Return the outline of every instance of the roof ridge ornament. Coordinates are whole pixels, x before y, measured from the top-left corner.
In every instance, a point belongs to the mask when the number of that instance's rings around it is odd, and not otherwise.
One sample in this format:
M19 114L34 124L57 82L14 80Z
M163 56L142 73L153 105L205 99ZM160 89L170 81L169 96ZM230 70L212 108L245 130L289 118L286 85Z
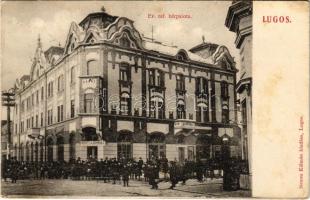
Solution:
M104 6L102 6L101 9L102 12L106 12L106 10Z

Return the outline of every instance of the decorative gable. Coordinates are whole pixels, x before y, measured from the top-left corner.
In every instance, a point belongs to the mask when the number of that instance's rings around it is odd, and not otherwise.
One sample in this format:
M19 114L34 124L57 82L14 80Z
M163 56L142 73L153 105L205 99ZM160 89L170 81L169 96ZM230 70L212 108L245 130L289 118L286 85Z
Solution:
M235 67L235 63L234 59L229 52L229 50L224 46L219 46L216 50L212 56L214 63L224 69L230 69L228 70L236 69Z
M83 39L84 33L78 25L74 22L72 22L70 27L69 32L67 36L67 39L64 48L64 53L67 54L71 53L78 45L78 44L81 40L82 37Z
M107 28L107 41L121 46L129 48L133 48L144 49L143 47L142 38L139 33L134 27L132 21L124 17L120 17L112 24L108 27Z

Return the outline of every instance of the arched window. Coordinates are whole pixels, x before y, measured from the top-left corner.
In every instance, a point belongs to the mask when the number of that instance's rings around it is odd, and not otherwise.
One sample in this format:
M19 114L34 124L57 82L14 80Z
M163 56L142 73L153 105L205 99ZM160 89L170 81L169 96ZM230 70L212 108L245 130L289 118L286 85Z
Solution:
M127 48L130 48L130 41L127 37L123 36L120 40L120 46Z
M75 134L70 134L69 145L70 145L69 148L69 156L70 160L75 159L75 141L76 143L75 138Z
M131 132L127 131L120 131L119 135L117 139L117 153L118 159L131 159L132 157L132 147L133 137Z
M95 111L94 109L95 105L94 98L94 93L88 93L84 94L84 112L87 113L91 113Z
M83 135L83 140L86 141L96 141L98 140L98 136L96 132L96 128L90 127L86 127L82 129Z
M128 115L130 112L130 106L131 108L130 104L131 104L130 96L127 92L123 92L121 95L120 108L121 114L126 115Z
M47 160L48 162L52 162L53 160L53 140L50 136L47 140Z
M187 56L185 52L183 51L181 51L176 55L177 59L182 61L187 60Z
M186 119L185 103L186 102L182 99L178 99L177 102L177 119Z
M64 140L63 136L58 136L57 139L57 160L60 161L64 161Z
M91 60L87 62L86 73L86 75L97 75L97 68L99 68L98 63L99 62L95 60Z

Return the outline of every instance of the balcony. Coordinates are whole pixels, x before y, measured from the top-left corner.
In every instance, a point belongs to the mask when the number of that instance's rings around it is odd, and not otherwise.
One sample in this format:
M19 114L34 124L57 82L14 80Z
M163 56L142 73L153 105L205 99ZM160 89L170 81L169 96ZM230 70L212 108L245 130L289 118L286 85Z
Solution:
M33 138L38 138L40 134L40 128L31 128L29 129L28 129L26 134L27 134L28 137Z
M212 128L208 126L197 126L195 121L194 120L184 119L177 119L179 120L175 120L174 128L175 130L175 134L179 133L180 132L185 131L189 133L192 133L198 130L202 130L203 131L207 130L211 130Z

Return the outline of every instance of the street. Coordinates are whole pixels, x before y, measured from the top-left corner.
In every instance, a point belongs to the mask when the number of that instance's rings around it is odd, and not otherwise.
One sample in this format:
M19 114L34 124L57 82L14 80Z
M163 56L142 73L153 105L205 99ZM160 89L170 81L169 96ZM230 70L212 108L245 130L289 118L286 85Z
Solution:
M160 182L158 190L153 190L149 184L143 181L130 180L129 187L124 187L118 182L114 185L111 183L104 183L103 181L67 180L48 179L46 180L19 180L14 184L10 182L6 182L2 181L2 195L12 197L25 196L23 197L44 196L87 196L91 197L106 196L128 196L173 197L245 197L249 197L251 192L246 190L230 191L222 191L222 179L218 179L208 180L201 183L193 179L188 180L184 186L180 182L174 190L169 189L170 185L170 182Z

